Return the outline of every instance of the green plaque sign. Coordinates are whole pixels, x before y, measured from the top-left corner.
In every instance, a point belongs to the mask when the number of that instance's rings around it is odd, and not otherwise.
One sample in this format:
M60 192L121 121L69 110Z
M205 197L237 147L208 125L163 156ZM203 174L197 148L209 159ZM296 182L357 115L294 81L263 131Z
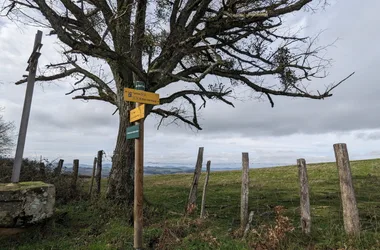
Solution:
M138 90L145 90L145 83L141 81L136 81L135 84L135 89Z
M140 129L139 125L133 125L135 126L127 127L126 134L127 141L129 139L135 139L139 138L140 134Z

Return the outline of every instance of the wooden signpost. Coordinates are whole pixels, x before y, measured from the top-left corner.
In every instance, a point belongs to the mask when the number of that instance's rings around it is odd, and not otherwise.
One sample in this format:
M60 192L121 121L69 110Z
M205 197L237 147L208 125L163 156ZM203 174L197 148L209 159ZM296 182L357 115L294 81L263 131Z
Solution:
M135 139L135 160L134 193L134 249L142 249L143 244L142 239L143 223L143 173L144 151L144 132L145 104L159 105L159 95L154 93L144 91L145 89L145 83L140 81L135 81L135 89L125 88L124 91L124 101L136 102L136 108L130 111L130 122L135 122L135 125L127 128L126 133L126 139Z

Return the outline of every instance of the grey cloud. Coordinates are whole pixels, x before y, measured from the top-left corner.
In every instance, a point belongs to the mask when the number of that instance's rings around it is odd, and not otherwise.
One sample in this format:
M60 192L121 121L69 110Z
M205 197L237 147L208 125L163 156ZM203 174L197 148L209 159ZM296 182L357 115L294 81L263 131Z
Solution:
M75 108L75 104L71 105L73 110L66 110L58 112L52 114L51 110L35 109L33 116L33 121L47 125L52 126L59 129L78 129L83 130L96 128L109 127L115 124L116 117L112 117L110 113L105 112L104 114L99 110L95 110L81 109L81 104L77 102L77 106L80 106Z
M380 150L376 151L372 151L368 153L373 157L379 158L380 154Z
M361 132L356 134L356 138L366 140L380 140L380 132L371 132L367 133Z
M318 133L347 131L357 129L365 129L378 128L380 125L380 119L374 115L380 106L376 99L372 100L368 100L360 106L357 104L332 97L331 99L322 101L306 100L287 100L284 98L278 98L277 105L272 109L266 104L253 101L244 105L239 105L234 109L216 104L214 109L206 110L203 115L203 126L206 133L236 133L249 136L284 135L296 133ZM367 112L362 112L364 108ZM220 112L214 110L224 110Z

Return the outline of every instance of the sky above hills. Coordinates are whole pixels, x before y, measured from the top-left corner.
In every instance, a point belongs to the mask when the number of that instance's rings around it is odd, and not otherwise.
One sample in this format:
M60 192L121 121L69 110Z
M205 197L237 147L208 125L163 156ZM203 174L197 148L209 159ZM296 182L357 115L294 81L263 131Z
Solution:
M380 32L378 28L380 1L373 1L369 4L364 4L359 1L347 0L345 1L330 1L330 5L317 13L303 12L290 16L288 22L295 27L301 27L305 35L315 35L322 31L319 40L320 45L330 44L338 39L334 45L328 49L326 57L334 59L327 78L312 81L310 85L312 89L324 89L324 86L339 81L355 70L356 74L333 91L333 97L322 101L280 97L274 97L275 107L271 108L267 100L258 98L252 93L240 93L234 108L221 103L209 102L206 107L199 115L203 131L194 131L185 126L170 125L157 130L158 118L148 117L146 123L145 152L146 162L183 163L195 163L198 147L205 146L205 159L220 163L237 163L241 161L241 152L249 152L251 162L294 163L297 158L305 158L307 162L334 161L333 144L342 142L347 143L351 159L380 158L380 119L377 113L380 109L378 69L380 65ZM65 94L71 90L70 82L62 80L54 83L37 83L35 88L24 156L34 157L42 155L50 159L63 158L67 161L77 158L90 164L97 150L104 149L108 160L112 154L117 134L118 122L117 115L112 115L115 109L111 105L95 102L86 102L73 100ZM4 118L9 121L14 121L18 131L26 85L17 86L13 84L25 74L26 63L31 51L36 30L32 27L20 27L6 19L0 17L0 105L5 107ZM40 68L46 64L59 59L58 47L54 37L44 36Z

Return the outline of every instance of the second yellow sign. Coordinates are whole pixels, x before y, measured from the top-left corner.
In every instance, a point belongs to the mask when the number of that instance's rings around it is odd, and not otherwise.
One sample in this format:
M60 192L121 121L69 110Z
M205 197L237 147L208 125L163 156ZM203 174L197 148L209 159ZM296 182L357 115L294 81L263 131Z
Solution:
M145 105L143 104L138 107L130 111L130 122L133 122L144 118L145 116Z

